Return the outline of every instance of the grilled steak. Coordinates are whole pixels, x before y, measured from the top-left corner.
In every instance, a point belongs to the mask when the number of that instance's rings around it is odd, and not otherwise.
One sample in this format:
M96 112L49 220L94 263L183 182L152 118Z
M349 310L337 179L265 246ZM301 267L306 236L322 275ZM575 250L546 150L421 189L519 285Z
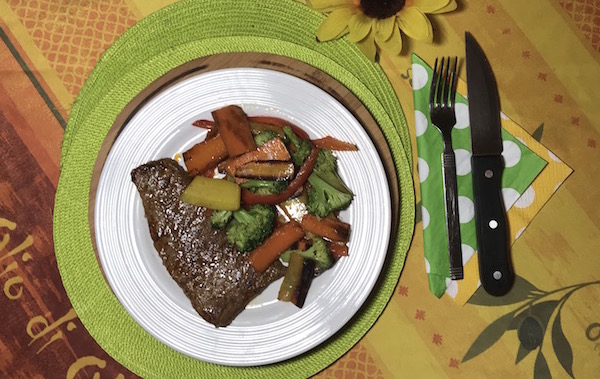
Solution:
M173 159L163 159L148 163L134 169L130 175L140 194L154 245L169 273L184 291L196 311L207 321L218 327L229 325L248 303L273 281L283 276L285 269L278 260L263 273L257 273L250 265L247 260L248 253L240 253L235 246L226 242L226 232L212 229L207 209L182 202L178 198L193 178Z

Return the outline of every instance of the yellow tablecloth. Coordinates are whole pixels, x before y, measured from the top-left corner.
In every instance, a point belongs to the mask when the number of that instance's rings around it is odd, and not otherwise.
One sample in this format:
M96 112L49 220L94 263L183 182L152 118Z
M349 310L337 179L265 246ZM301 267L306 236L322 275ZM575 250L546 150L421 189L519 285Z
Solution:
M460 0L456 12L431 17L435 31L434 44L406 42L401 57L382 56L380 63L395 88L410 127L414 134L414 111L410 84L411 50L430 63L440 55L464 56L464 30L471 30L485 50L495 72L504 112L574 170L511 248L519 280L511 296L494 300L479 292L463 306L446 296L439 300L429 293L423 259L422 230L418 225L397 290L377 323L351 351L317 376L324 377L498 377L507 375L597 378L600 372L600 222L599 157L597 144L600 139L600 0L477 1ZM0 0L0 241L0 377L93 377L132 377L136 376L106 354L85 331L65 294L56 265L52 237L52 211L58 176L62 137L71 106L91 70L106 48L135 22L172 2L157 0L58 1L50 0ZM466 78L463 65L460 77Z

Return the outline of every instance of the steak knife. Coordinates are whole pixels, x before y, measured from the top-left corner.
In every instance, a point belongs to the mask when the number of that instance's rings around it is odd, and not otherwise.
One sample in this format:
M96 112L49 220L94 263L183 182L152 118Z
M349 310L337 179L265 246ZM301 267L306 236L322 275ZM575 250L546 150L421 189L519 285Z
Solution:
M466 31L466 62L468 101L472 149L472 175L480 280L486 292L497 297L507 293L513 285L514 279L510 258L505 208L501 194L501 181L504 164L501 154L503 150L501 130L499 96L493 73L484 52L471 34Z

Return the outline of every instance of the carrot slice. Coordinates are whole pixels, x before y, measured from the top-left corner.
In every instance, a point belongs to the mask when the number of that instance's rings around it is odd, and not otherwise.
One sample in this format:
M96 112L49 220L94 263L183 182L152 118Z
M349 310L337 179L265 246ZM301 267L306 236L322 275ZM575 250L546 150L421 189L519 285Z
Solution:
M279 256L282 253L287 250L298 241L303 238L305 234L302 228L296 222L291 222L278 226L274 231L263 243L251 252L248 259L250 264L253 266L256 271L261 272L265 271Z
M357 151L358 147L354 144L340 140L330 136L327 136L319 139L316 139L312 141L314 145L320 148L337 151Z
M205 172L212 167L214 167L228 156L226 148L220 135L218 135L213 138L206 140L195 145L187 151L183 153L184 161L190 175L194 176Z
M246 115L239 106L231 105L211 112L215 122L215 126L221 135L229 156L235 156L243 154L256 149L256 145L250 129L249 122Z
M219 170L223 171L223 170L233 176L237 168L254 161L287 161L291 159L289 152L283 142L280 138L274 138L254 150L239 156L233 158L225 162L221 165L219 165Z
M348 247L346 244L342 244L328 241L327 245L334 259L337 259L343 256L348 256Z
M350 226L349 224L336 219L326 218L321 219L311 214L305 214L302 219L301 226L304 231L313 233L322 237L328 238L333 241L342 242L348 242L350 231Z

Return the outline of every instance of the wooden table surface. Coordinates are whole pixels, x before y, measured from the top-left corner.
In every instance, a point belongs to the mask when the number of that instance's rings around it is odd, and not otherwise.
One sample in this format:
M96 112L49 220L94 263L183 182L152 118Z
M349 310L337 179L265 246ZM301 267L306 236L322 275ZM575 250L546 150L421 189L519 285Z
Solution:
M487 53L499 86L503 112L574 170L511 248L518 281L511 298L491 298L480 292L463 306L444 295L440 300L429 293L423 259L423 232L418 221L404 270L392 299L373 328L347 354L316 376L352 378L391 377L570 377L600 377L600 179L600 5L600 0L458 0L459 8L452 13L430 16L436 33L433 44L406 41L401 56L382 55L380 63L396 91L414 139L414 111L411 86L410 51L430 62L440 55L464 56L464 31L471 30ZM0 376L9 378L130 377L136 376L105 353L81 324L63 288L54 253L52 219L62 141L70 109L91 70L106 48L135 22L172 2L164 0L108 0L104 1L0 0L0 267ZM418 180L414 180L418 203L419 199ZM459 76L466 79L464 67Z

